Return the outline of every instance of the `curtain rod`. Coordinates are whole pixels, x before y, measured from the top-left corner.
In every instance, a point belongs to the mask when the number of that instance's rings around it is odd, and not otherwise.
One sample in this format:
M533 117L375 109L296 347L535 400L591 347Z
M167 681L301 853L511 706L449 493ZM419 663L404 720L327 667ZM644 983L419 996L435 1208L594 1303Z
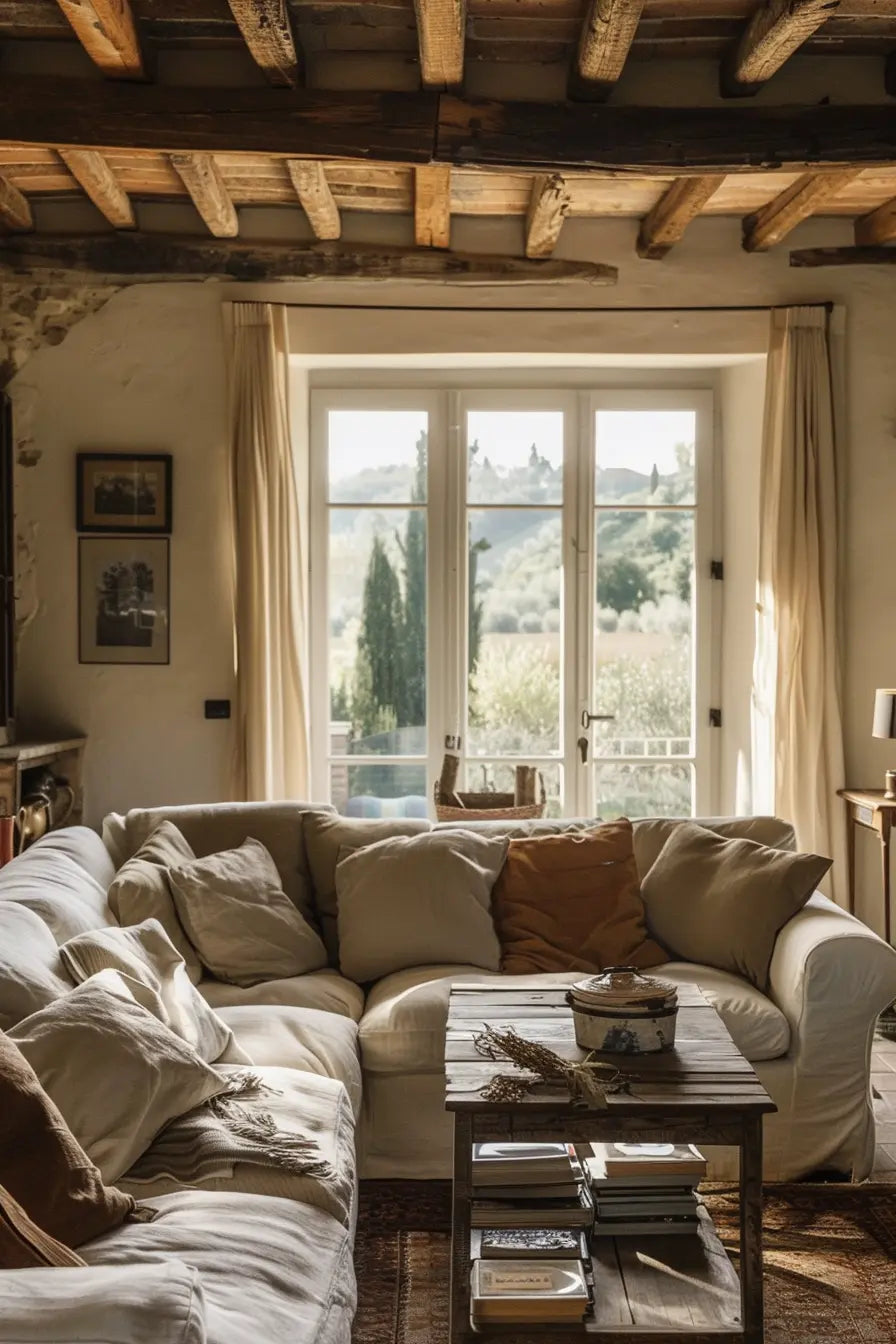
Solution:
M582 314L684 313L767 312L783 310L794 307L823 309L829 316L834 310L834 301L790 304L689 306L685 305L614 307L593 308L567 307L477 306L456 305L438 306L407 304L321 303L289 302L283 306L289 308L319 310L374 311L414 311L440 313L462 312L467 313L514 313L541 314L569 313Z

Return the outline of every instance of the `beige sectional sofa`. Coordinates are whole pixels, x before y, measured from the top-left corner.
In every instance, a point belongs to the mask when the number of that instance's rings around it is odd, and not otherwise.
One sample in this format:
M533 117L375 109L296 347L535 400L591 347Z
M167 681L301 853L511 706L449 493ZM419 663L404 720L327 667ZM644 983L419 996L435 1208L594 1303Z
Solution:
M238 846L247 836L262 841L273 857L287 895L321 930L332 964L311 973L243 988L204 978L199 990L232 1029L238 1043L260 1069L315 1074L345 1096L356 1121L357 1174L349 1151L339 1148L345 1178L444 1178L451 1174L451 1127L443 1107L443 1036L449 986L455 981L497 975L470 963L409 966L362 987L340 973L333 872L341 844L428 829L428 821L352 823L299 803L160 807L107 817L102 838L80 826L52 834L0 872L0 1027L9 1026L36 992L50 1000L71 988L55 947L78 933L116 922L105 898L114 873L164 818L173 821L199 856ZM777 1103L779 1112L766 1120L765 1173L769 1180L791 1180L823 1166L863 1179L871 1169L875 1136L869 1082L870 1045L876 1016L896 995L896 951L818 893L779 933L772 961L768 996L735 975L703 966L669 962L660 972L668 978L701 986ZM92 1265L183 1260L201 1270L207 1313L219 1323L208 1339L237 1343L260 1337L252 1324L263 1316L272 1344L283 1338L347 1344L355 1297L351 1262L353 1211L341 1220L315 1196L289 1199L246 1190L236 1181L218 1190L177 1189L151 1198L162 1214L154 1223L126 1226L81 1250ZM792 829L774 818L706 819L701 824L778 848L794 848ZM645 819L634 824L635 856L643 877L675 822ZM537 822L518 827L482 822L475 829L518 835L588 824ZM734 1174L730 1152L712 1153L712 1175Z

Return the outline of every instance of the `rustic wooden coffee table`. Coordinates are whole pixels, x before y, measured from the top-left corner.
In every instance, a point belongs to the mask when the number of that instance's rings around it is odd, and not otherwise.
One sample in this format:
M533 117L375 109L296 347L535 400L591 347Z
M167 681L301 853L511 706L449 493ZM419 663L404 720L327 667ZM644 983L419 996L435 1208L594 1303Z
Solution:
M582 1327L511 1327L515 1344L545 1344L546 1332L564 1339L585 1334L620 1344L659 1344L663 1341L763 1344L762 1229L762 1116L777 1109L718 1017L696 986L680 986L676 1047L670 1052L646 1056L605 1056L626 1076L630 1091L609 1096L606 1110L574 1107L565 1092L542 1089L515 1103L488 1103L479 1094L496 1073L514 1073L514 1066L485 1059L475 1051L474 1038L486 1025L511 1028L574 1061L586 1057L575 1043L572 1015L565 999L565 987L547 988L534 981L505 988L494 981L452 987L446 1039L446 1108L454 1114L454 1150L451 1342L458 1344L509 1329L472 1327L470 1316L470 1253L471 1151L473 1142L497 1140L592 1142L622 1140L732 1145L740 1149L740 1275L736 1274L705 1210L701 1208L698 1235L595 1239L593 1244L594 1310Z

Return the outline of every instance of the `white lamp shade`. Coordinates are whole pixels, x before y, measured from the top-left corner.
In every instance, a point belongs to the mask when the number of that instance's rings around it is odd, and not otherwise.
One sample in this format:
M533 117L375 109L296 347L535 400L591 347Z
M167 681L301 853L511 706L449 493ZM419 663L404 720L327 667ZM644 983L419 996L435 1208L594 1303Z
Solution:
M896 689L877 689L875 693L874 713L872 735L878 738L896 738Z

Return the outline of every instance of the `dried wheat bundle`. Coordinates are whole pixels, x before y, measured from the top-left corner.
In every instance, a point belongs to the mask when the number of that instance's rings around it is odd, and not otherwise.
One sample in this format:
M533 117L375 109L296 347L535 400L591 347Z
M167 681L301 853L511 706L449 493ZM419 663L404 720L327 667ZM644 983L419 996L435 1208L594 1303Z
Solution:
M494 1102L515 1102L521 1100L539 1085L566 1088L573 1102L591 1108L606 1107L606 1094L622 1090L624 1083L618 1070L612 1065L596 1060L591 1053L582 1062L570 1062L540 1043L524 1039L513 1029L501 1030L485 1025L483 1032L474 1037L474 1048L483 1057L496 1061L506 1060L525 1070L524 1074L497 1074L482 1091L483 1100Z

